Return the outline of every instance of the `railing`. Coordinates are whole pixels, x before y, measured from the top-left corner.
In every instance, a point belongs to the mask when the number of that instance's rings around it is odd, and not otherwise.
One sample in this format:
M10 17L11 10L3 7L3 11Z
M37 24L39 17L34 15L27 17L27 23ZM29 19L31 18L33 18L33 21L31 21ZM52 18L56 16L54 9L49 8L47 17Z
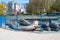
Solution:
M42 20L58 20L60 18L53 16L42 16L36 15L38 16L34 15L36 16L27 15L21 16L23 15L19 16L0 16L0 25L2 28L3 24L4 23L8 20L18 19L16 20L17 22L19 18L20 19L27 19L31 20L29 19L36 20L38 19L40 22L40 31L42 31ZM16 26L17 31L19 28L18 29L18 24L15 24ZM6 27L5 26L5 28L6 28Z

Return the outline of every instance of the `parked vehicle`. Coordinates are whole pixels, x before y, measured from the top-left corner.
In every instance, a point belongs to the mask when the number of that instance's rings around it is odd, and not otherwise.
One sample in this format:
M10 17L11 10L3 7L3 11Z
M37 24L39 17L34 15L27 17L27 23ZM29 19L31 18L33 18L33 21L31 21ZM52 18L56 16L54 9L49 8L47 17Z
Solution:
M17 29L17 30L26 30L29 31L29 30L32 30L32 31L36 29L36 26L38 26L38 21L34 21L32 24L28 24L27 22L20 20L20 22L17 22L19 25L18 25L18 29L16 28L16 25L13 23L13 21L10 21L10 22L6 22L5 25L9 26L9 28L16 30ZM16 21L15 22L16 22Z

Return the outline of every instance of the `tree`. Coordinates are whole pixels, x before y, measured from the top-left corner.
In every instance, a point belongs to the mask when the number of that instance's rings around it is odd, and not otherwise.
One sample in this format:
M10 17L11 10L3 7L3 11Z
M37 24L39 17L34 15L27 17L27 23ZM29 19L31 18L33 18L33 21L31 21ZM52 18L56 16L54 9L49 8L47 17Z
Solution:
M45 8L47 13L52 13L52 7L54 3L54 0L45 0Z
M34 0L30 1L26 8L27 12L31 14L40 14L44 13L44 8L47 13L51 13L52 11L52 6L54 2L54 0Z
M52 8L53 11L60 12L60 0L56 0L54 4L53 4L51 8Z
M5 5L1 3L0 4L0 15L4 15L4 13L5 13L7 9Z
M29 3L26 8L26 11L31 14L36 14L43 13L43 10L45 6L44 4L44 0L33 0L30 2Z

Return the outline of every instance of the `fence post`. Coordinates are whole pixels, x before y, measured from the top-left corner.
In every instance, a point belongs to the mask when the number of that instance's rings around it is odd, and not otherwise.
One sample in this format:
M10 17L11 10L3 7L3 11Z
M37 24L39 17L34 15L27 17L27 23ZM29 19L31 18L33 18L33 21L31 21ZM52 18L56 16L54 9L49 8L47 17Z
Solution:
M5 16L0 16L0 27L1 27L5 28L5 24L6 18Z
M16 15L15 14L16 18L16 30L18 30L18 22L17 24L18 20L18 16Z
M2 17L0 15L0 27L2 27Z
M40 32L42 32L42 15L40 15Z

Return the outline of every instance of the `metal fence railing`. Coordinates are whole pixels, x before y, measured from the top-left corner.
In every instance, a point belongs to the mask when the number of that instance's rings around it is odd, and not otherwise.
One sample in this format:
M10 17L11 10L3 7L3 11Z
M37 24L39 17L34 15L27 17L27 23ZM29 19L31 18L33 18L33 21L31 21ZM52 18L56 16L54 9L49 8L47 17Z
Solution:
M19 30L20 28L20 30L22 29L18 26L22 26L18 24L18 21L23 19L34 20L38 20L39 22L39 31L43 31L43 27L42 26L44 23L44 21L46 25L47 22L45 21L49 21L48 22L52 20L54 21L55 20L59 20L60 19L57 15L57 17L53 16L55 17L51 16L52 17L48 16L43 16L39 15L41 16L34 16L36 17L32 16L34 17L28 16L0 16L0 27L5 28L6 30L7 26L5 25L11 26L9 27L15 30ZM11 24L13 21L14 25L12 24ZM23 23L20 21L23 25L24 23ZM27 26L23 26L21 27L25 27ZM10 22L10 25L7 24L9 24ZM30 21L32 23L33 21L32 22ZM25 23L25 24L26 24L27 23ZM12 25L13 25L13 26L12 27ZM53 26L53 25L52 24L52 26ZM31 24L31 25L32 25L32 24Z

